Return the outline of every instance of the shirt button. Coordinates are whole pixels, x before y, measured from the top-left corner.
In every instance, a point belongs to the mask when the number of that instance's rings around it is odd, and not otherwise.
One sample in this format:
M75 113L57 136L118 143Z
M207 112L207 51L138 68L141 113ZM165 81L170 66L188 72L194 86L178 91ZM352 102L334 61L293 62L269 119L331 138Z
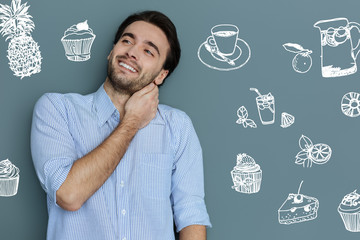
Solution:
M122 240L126 240L126 237L125 237L123 238L122 239Z
M120 186L123 187L124 187L125 183L124 185L124 181L121 181Z
M124 208L121 213L124 215L126 214L126 210Z

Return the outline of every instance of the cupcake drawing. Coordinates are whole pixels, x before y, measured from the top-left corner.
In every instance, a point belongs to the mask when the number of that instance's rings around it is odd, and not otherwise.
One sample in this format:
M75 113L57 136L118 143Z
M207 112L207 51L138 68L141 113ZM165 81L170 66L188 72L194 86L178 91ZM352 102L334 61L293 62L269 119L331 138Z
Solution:
M346 229L351 232L360 232L360 193L359 195L356 191L356 190L344 196L338 207L338 211L344 223Z
M86 21L73 25L65 31L64 35L61 40L65 50L65 54L68 60L80 62L78 61L85 61L90 59L91 53L90 54L92 44L96 36L93 31L88 25Z
M13 196L17 194L19 181L19 169L14 165L7 159L5 160L0 161L0 196L7 197Z
M259 192L261 184L262 176L262 171L259 166L252 157L247 155L246 153L242 153L237 155L237 163L231 172L232 179L234 184L235 185L231 187L238 192L250 194Z

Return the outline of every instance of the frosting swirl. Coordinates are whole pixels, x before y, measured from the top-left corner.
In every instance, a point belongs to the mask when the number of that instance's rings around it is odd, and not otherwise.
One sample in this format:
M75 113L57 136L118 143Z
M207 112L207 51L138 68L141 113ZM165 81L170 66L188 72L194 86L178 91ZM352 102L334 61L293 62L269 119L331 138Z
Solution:
M18 177L19 173L20 172L18 168L14 165L7 159L6 160L0 161L0 179L5 178L13 178Z
M92 30L87 23L87 19L86 21L73 25L65 31L64 36L65 37L69 36L70 35L78 35L89 34L94 35Z
M257 164L256 163L254 159L245 153L242 154L238 154L237 157L237 164L234 168L235 171L242 172L255 172L260 170L260 166Z
M360 211L360 194L357 193L356 190L346 195L345 196L342 200L340 205L339 206L339 210L346 212L356 212Z

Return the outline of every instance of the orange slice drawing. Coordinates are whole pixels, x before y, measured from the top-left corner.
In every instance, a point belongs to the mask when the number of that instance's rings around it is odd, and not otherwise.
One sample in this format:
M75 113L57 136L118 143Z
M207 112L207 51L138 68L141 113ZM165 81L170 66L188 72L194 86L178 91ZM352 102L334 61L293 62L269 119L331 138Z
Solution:
M331 148L327 145L322 143L318 144L315 144L309 154L312 161L317 164L324 164L330 160L332 152Z
M360 115L360 94L355 92L349 92L343 96L341 103L341 109L343 113L347 116L352 117L356 117Z

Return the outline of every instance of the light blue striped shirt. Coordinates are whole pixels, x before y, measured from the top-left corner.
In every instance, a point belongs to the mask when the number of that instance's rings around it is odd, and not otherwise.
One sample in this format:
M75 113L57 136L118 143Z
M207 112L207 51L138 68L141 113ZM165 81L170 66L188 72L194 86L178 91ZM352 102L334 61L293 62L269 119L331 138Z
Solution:
M174 239L173 221L178 231L187 226L195 224L211 226L204 201L204 193L202 151L196 134L190 119L184 112L165 105L159 105L156 117L144 128L138 131L116 169L104 184L93 196L89 198L79 210L74 212L64 210L56 204L56 192L65 180L70 169L75 161L91 151L105 140L117 126L120 120L119 113L106 93L102 85L97 92L88 95L47 93L39 99L34 108L31 137L31 148L34 165L41 184L47 195L47 202L49 217L47 239L52 240L149 240L156 239L163 240Z

